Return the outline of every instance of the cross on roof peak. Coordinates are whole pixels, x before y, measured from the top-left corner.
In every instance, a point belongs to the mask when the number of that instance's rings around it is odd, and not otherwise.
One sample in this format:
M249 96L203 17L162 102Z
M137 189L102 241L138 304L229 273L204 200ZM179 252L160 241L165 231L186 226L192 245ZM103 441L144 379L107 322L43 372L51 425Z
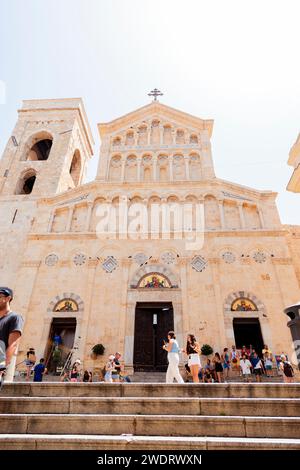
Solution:
M163 93L159 90L156 88L154 89L149 93L148 92L148 96L153 96L154 98L153 102L154 101L157 101L157 96L163 96Z

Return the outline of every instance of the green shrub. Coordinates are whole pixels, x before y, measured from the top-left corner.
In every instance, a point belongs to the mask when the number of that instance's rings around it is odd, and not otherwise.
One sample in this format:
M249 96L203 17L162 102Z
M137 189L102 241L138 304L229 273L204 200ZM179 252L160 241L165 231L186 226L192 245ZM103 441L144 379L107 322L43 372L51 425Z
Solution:
M201 349L201 354L205 356L211 355L213 353L213 349L210 345L206 344L204 344Z

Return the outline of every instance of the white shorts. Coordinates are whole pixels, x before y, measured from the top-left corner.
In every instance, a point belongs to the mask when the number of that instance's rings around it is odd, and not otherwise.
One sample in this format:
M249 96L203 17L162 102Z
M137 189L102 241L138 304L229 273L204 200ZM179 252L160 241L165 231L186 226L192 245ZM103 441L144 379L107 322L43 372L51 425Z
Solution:
M201 366L199 354L195 353L194 354L190 354L188 357L188 366L198 365L199 367Z

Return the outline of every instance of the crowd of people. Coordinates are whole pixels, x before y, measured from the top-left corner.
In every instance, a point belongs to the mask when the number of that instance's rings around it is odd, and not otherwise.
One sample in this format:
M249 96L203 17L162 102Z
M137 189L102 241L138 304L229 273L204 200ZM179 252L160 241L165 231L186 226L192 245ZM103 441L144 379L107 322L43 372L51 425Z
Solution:
M283 354L274 356L268 345L265 345L260 354L250 345L248 349L245 345L239 351L234 344L229 352L229 348L224 348L223 353L215 352L212 359L207 358L205 366L201 365L200 358L201 348L194 335L190 333L187 337L186 347L182 350L179 346L174 331L168 332L168 342L163 343L163 347L168 353L168 367L166 377L166 383L172 383L175 379L179 384L184 382L179 370L179 353L184 353L188 356L188 361L185 365L186 375L187 373L186 381L189 381L190 374L194 383L202 382L207 383L217 382L220 383L226 381L230 378L231 371L236 371L235 375L241 376L245 382L251 382L253 376L257 382L261 382L263 374L267 377L271 376L274 372L283 376L284 383L293 383L295 372L286 354Z
M104 382L112 383L115 382L129 382L131 381L129 377L122 374L123 367L121 363L121 353L117 352L114 354L109 356L108 360L104 368L101 372L102 378ZM83 370L81 367L81 362L78 358L73 364L71 368L65 372L61 379L62 381L79 382L93 382L93 373L88 370Z
M191 378L194 383L202 382L207 383L219 383L226 382L233 375L242 377L246 383L255 380L260 383L264 374L267 378L274 374L283 376L284 382L289 383L293 382L294 370L286 355L274 356L268 345L265 345L260 354L251 346L238 349L233 345L230 350L224 347L223 353L215 352L212 358L207 358L203 366L200 360L201 348L193 334L188 334L186 345L183 349L179 347L174 331L169 331L168 336L168 341L164 341L163 348L168 354L168 367L166 375L166 382L171 384L175 380L179 383L189 382ZM118 382L131 382L130 378L122 374L121 353L117 352L108 357L107 361L102 371L102 380L109 383ZM36 365L36 357L34 348L29 348L26 354L26 381L30 380L33 371L33 382L42 382L44 374L48 372L43 357ZM82 369L80 359L76 359L71 367L67 368L61 377L61 381L80 382L93 382L93 375L92 371ZM185 367L186 376L184 381L179 369L180 357L181 352L187 356Z

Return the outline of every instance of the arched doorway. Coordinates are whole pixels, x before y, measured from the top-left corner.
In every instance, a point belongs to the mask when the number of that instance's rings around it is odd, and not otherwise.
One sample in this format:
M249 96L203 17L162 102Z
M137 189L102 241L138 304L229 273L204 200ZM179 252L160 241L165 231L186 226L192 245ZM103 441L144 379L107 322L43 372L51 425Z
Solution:
M162 348L164 339L167 342L167 332L174 329L174 318L172 302L137 302L135 312L134 341L134 348L133 363L134 371L166 371L167 367L167 354Z
M228 335L227 341L231 342L236 345L236 349L241 349L244 345L248 350L252 346L258 353L260 356L264 344L271 344L272 342L269 334L268 319L264 304L254 295L250 292L246 291L236 291L228 296L225 302L225 327L228 332L232 331L231 339Z
M248 349L250 349L250 344L255 350L259 356L261 355L264 343L263 340L259 318L233 318L233 326L236 348L241 350L244 345Z
M65 318L53 318L51 324L49 334L45 352L46 365L50 373L55 373L59 372L64 365L70 353L73 349L74 345L75 334L76 328L76 317L67 317ZM56 348L53 341L55 335L59 335L61 339L61 343Z
M42 332L40 356L45 358L46 363L48 363L48 367L52 373L58 372L63 366L71 351L72 354L71 359L72 361L79 357L83 358L83 351L84 345L81 340L81 325L84 308L84 302L78 295L72 292L66 292L61 295L58 295L50 302L44 322L44 327ZM53 353L56 346L54 339L55 335L61 336L61 340L58 346L59 351L55 360L58 364L54 367L53 360Z

